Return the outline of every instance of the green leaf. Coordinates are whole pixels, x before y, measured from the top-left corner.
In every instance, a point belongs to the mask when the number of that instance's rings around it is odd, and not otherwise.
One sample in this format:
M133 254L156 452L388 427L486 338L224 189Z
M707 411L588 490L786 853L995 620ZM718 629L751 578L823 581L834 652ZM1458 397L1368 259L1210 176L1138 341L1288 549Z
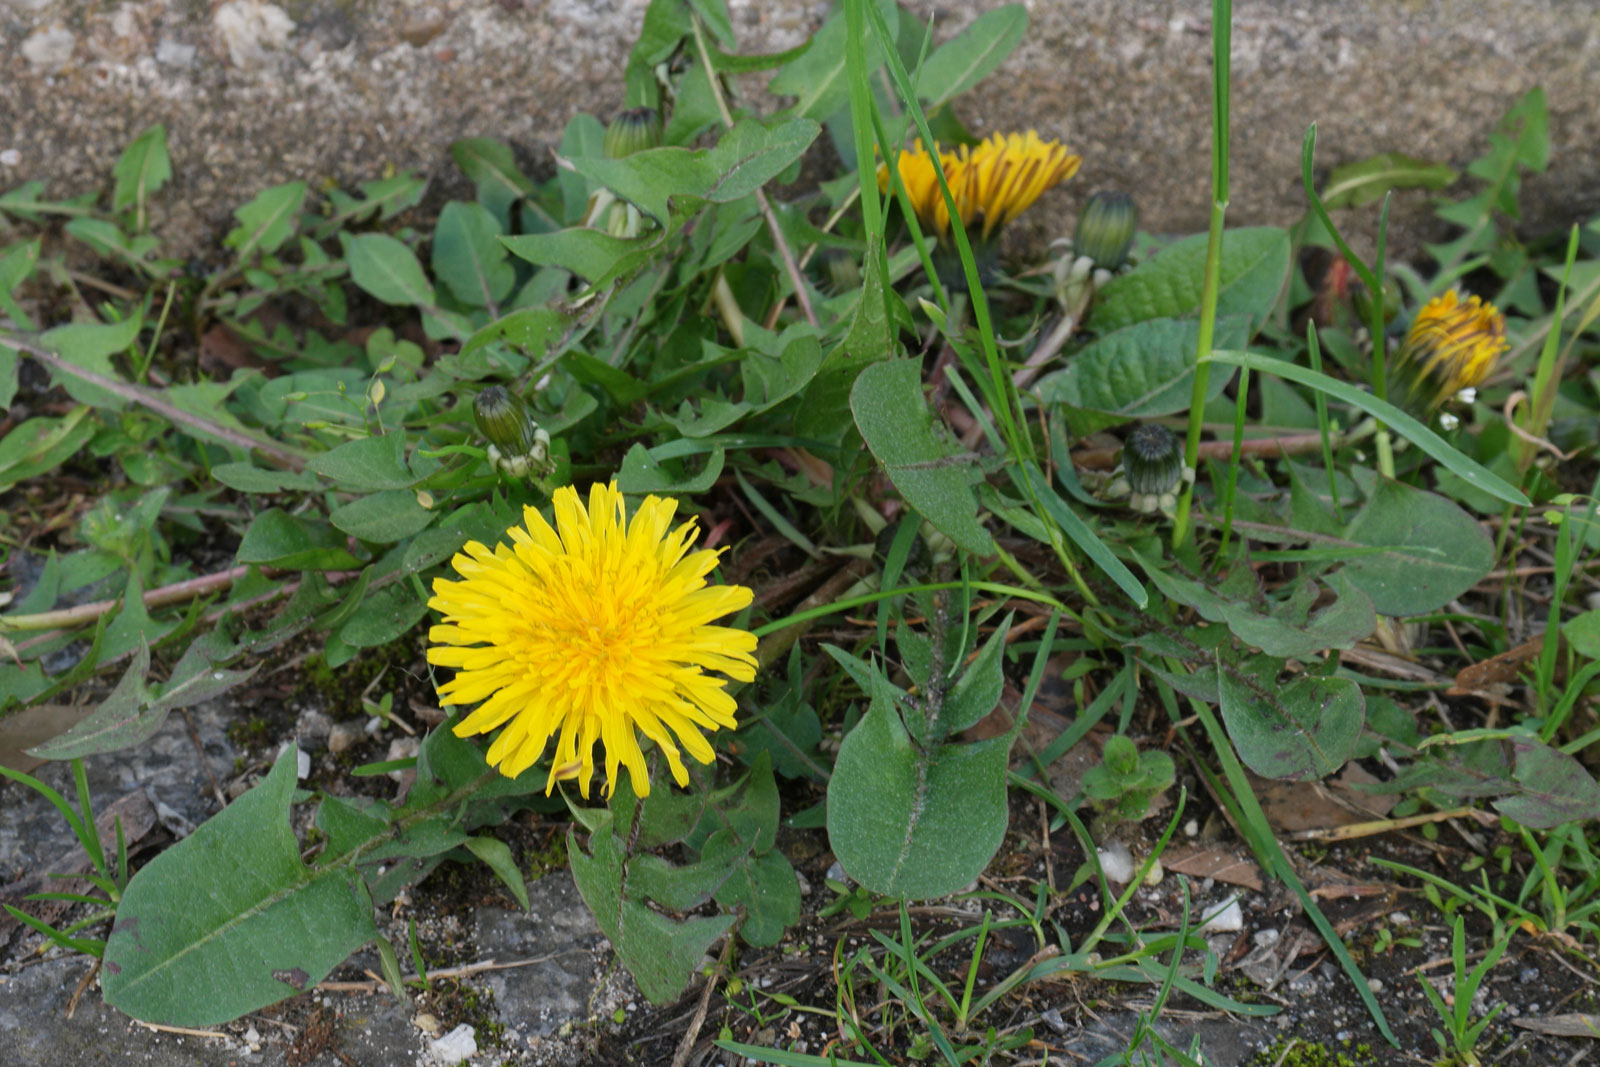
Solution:
M129 883L105 949L102 986L107 1004L141 1021L192 1028L223 1023L311 988L348 955L377 936L370 897L359 875L346 867L312 870L300 862L300 847L290 827L289 810L296 786L297 752L292 744L285 749L264 781L143 867Z
M1208 239L1202 232L1177 241L1131 271L1112 279L1097 295L1087 326L1105 334L1140 321L1161 318L1178 318L1199 313ZM1229 230L1223 234L1217 316L1247 316L1258 325L1273 310L1289 274L1291 241L1286 230L1270 227Z
M1214 351L1206 358L1210 361L1278 375L1311 387L1373 415L1472 486L1507 503L1528 507L1531 503L1523 493L1454 448L1419 422L1398 408L1356 387L1283 360L1240 351Z
M469 138L453 142L450 147L451 155L468 179L474 183L478 202L496 218L503 232L510 232L513 225L512 208L516 202L534 191L533 183L517 168L511 148L501 142L486 138Z
M396 430L386 434L354 439L314 458L308 464L308 469L329 479L341 488L366 491L409 487L417 479L404 463L405 436L404 431Z
M508 846L503 842L491 836L483 835L470 838L464 845L473 855L486 864L501 882L509 889L524 911L529 909L529 901L526 884Z
M768 88L773 95L793 95L797 98L794 104L781 113L787 116L804 117L821 121L829 119L845 107L849 98L849 81L846 60L846 20L841 9L827 20L813 37L812 46L807 52L786 64L770 82ZM870 75L882 65L885 57L875 38L869 37L866 42L866 74ZM899 7L893 0L879 0L879 8L892 33L897 32L899 23Z
M1027 29L1028 17L1025 5L1013 2L980 15L968 28L936 49L926 59L917 75L915 91L929 112L970 89L995 69L1014 51Z
M1077 432L1089 432L1134 419L1149 418L1186 411L1190 405L1199 328L1197 320L1162 318L1135 323L1096 339L1072 357L1066 368L1042 378L1037 387L1042 400L1078 410L1066 413ZM1226 347L1247 341L1250 321L1239 315L1216 322L1216 344ZM1232 377L1212 374L1208 382L1208 400L1219 396Z
M173 176L168 153L165 126L158 123L147 128L128 145L113 169L115 181L112 202L113 213L120 213L130 208L136 208L137 214L134 229L141 232L145 227L145 204L148 197L160 189Z
M338 630L339 638L354 648L375 647L389 644L408 632L426 615L427 606L408 585L390 585L367 596L349 619Z
M1359 556L1346 562L1343 571L1352 585L1366 593L1379 613L1400 617L1436 611L1472 587L1487 574L1494 564L1494 545L1488 532L1464 510L1442 497L1386 478L1380 481L1371 499L1351 521L1345 535L1350 542L1384 549L1381 553Z
M461 302L469 306L482 308L503 302L510 293L515 282L515 269L507 261L507 250L500 242L502 230L493 214L481 205L452 201L443 208L435 228L431 254L433 273Z
M328 517L335 527L362 540L377 543L393 543L412 536L431 524L438 514L422 506L418 501L416 492L407 488L375 492L334 509Z
M1300 676L1284 685L1279 679L1285 661L1258 655L1236 666L1223 664L1217 669L1220 707L1229 735L1245 764L1262 777L1313 781L1335 773L1354 753L1365 718L1365 699L1358 684L1350 679Z
M1004 686L1003 663L1006 637L1009 632L1013 615L1009 613L945 697L939 723L941 736L952 737L973 726L996 708L1000 701Z
M603 157L604 127L595 116L580 112L570 119L563 134L560 149L561 158L570 161L578 158ZM575 226L582 221L587 211L591 183L581 174L562 166L557 172L557 182L562 194L565 224Z
M381 234L362 234L349 239L346 244L351 280L371 295L385 303L397 306L431 307L437 303L436 295L415 255L409 247L395 238Z
M1514 777L1521 790L1519 794L1493 801L1494 807L1504 815L1532 829L1552 829L1566 823L1587 824L1600 817L1600 787L1580 762L1571 755L1533 740L1513 739L1510 745L1515 754Z
M279 508L273 508L259 514L246 531L236 554L237 561L290 570L341 570L359 567L360 563L345 548L345 537L330 526L303 516L293 515Z
M891 291L885 292L881 272L864 269L862 287L843 339L828 352L802 396L802 402L795 418L795 431L802 436L825 441L837 441L851 426L850 394L860 372L867 365L892 358L898 350L894 326L886 299L898 304L901 298ZM869 237L865 263L875 263L880 237Z
M307 194L306 182L295 181L268 188L234 211L234 216L241 223L224 238L224 246L236 249L241 262L246 261L256 250L266 255L275 252L295 231L300 210Z
M89 324L75 324L58 327L43 334L40 339L43 344L57 352L65 361L106 378L121 380L121 376L111 363L111 356L126 349L136 341L142 326L142 317L136 313L124 321L105 325ZM73 376L70 371L52 370L52 379L78 402L95 407L123 410L130 403L128 399Z
M769 947L780 943L787 928L799 922L802 900L794 869L781 852L754 853L747 842L739 840L728 830L719 830L706 841L702 863L728 875L715 892L715 900L724 910L744 912L739 932L745 942L756 947Z
M318 489L321 484L313 473L260 468L244 461L217 465L211 469L212 476L221 484L241 492L265 494L289 491L309 491Z
M1562 628L1563 635L1575 651L1588 659L1600 659L1600 610L1590 610L1570 619Z
M37 264L42 246L42 239L35 238L9 247L0 258L0 312L9 317L24 330L34 330L34 323L12 297L13 292L33 271ZM15 371L16 350L0 344L0 356L5 358L6 364L0 366L0 408L8 408L16 390Z
M1325 205L1329 210L1359 207L1381 200L1390 190L1416 188L1439 190L1453 183L1459 173L1445 164L1436 164L1398 152L1388 152L1334 168L1321 194Z
M74 455L96 435L96 422L86 417L92 412L88 406L79 406L60 418L37 417L28 419L14 428L0 440L0 492L17 482L47 473Z
M554 266L571 272L598 286L618 277L632 273L649 260L658 251L659 241L650 237L622 238L589 227L575 227L544 233L499 238L506 249L523 259L540 266Z
M613 831L610 812L603 812L589 839L591 853L585 853L579 845L576 830L570 830L567 841L569 862L581 896L647 999L656 1004L670 1003L686 988L692 974L711 945L728 930L735 918L730 915L696 918L677 923L623 892L624 856L622 845Z
M553 308L536 307L520 309L503 316L473 333L462 346L461 356L465 356L492 343L503 342L521 350L531 358L540 360L573 329L571 313Z
M947 434L939 435L922 391L921 360L906 359L873 363L861 371L850 393L851 409L864 440L907 502L960 548L977 556L993 556L997 547L977 518L977 504L969 475L974 461Z
M874 669L871 679L871 700L863 718L842 742L828 788L827 824L830 844L848 874L871 892L921 899L955 893L978 877L998 850L1007 828L1006 763L1011 740L1008 734L964 745L941 745L926 753L911 741L897 710L893 687Z
M617 474L617 483L620 490L628 494L652 493L666 495L682 495L703 492L711 488L721 474L725 461L725 450L719 446L712 450L703 469L697 474L674 475L661 461L672 457L662 454L678 442L669 442L649 451L641 444L635 443L625 455Z
M1023 469L1040 504L1066 535L1085 552L1106 575L1111 578L1138 607L1143 608L1148 604L1147 592L1135 576L1111 551L1088 524L1082 520L1068 503L1057 494L1034 462L1030 460L1025 462Z

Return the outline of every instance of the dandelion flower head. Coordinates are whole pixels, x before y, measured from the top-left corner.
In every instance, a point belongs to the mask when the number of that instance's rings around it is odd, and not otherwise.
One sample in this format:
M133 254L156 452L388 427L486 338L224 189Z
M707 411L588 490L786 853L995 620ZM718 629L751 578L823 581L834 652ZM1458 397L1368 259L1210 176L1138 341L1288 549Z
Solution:
M443 703L479 706L453 728L460 737L503 728L486 755L507 777L517 777L541 758L554 737L555 749L545 791L576 768L581 791L588 798L597 741L605 746L606 793L615 791L620 766L626 766L634 792L641 797L649 792L649 775L636 730L660 747L679 786L689 783L680 748L702 764L714 761L713 749L702 732L733 727L736 703L714 671L743 682L754 678L755 635L711 622L752 603L748 587L706 584L719 556L715 550L690 551L697 527L692 519L672 528L677 500L648 496L629 519L616 484L591 486L587 506L571 486L553 494L554 528L533 508L524 509L525 525L509 529L510 545L470 542L451 562L460 579L437 578L429 604L443 616L429 631L428 662L457 671L438 691Z
M1394 360L1394 400L1428 413L1462 390L1480 385L1490 374L1500 356L1508 349L1505 319L1494 306L1473 295L1463 301L1454 289L1427 302L1416 316Z
M974 146L965 144L953 151L936 150L937 160L918 140L913 149L901 151L895 164L919 221L943 239L949 230L949 215L937 178L936 165L943 171L964 228L982 218L981 239L987 241L997 229L1015 219L1049 189L1074 176L1082 161L1057 141L1042 139L1031 129L1024 133L994 134ZM888 189L890 181L887 165L880 165L878 175L880 191Z

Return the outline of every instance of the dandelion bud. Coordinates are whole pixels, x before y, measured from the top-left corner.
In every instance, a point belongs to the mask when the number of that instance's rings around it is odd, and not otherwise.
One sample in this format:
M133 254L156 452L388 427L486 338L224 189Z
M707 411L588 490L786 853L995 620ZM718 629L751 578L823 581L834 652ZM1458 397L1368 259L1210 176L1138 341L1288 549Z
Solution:
M1094 193L1084 205L1078 219L1074 237L1074 251L1079 255L1089 257L1097 268L1115 271L1125 263L1134 238L1138 217L1137 206L1128 194L1117 191L1100 191Z
M1159 497L1174 490L1182 476L1183 460L1181 443L1172 432L1160 424L1149 423L1138 426L1128 437L1124 445L1122 461L1123 471L1133 494L1137 497Z
M1499 357L1510 347L1505 335L1505 319L1494 306L1472 296L1463 301L1454 289L1426 303L1416 316L1402 344L1389 365L1389 400L1426 417L1452 396L1481 384L1491 373Z
M658 147L661 141L662 126L660 118L655 109L647 107L627 109L615 117L605 132L603 142L604 157L608 159L619 159L643 150Z
M853 255L843 252L836 252L827 256L825 263L829 290L834 293L839 294L860 290L863 283L859 264Z
M534 446L536 428L521 401L500 385L493 385L481 390L474 403L474 419L481 433L504 455L514 457L527 455Z

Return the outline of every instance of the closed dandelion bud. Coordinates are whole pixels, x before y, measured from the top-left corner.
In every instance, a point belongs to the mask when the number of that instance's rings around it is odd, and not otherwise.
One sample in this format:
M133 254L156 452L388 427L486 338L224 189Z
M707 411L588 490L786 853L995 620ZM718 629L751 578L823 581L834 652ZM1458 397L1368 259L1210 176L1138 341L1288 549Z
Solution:
M537 429L521 401L501 386L493 385L481 390L474 403L474 417L479 430L500 453L509 458L524 457L534 451Z
M1124 445L1122 463L1124 473L1133 495L1147 497L1159 497L1174 490L1182 476L1183 460L1181 443L1172 432L1160 424L1150 423L1138 426L1128 437Z
M1115 271L1125 264L1133 241L1138 220L1137 206L1129 195L1118 191L1099 191L1090 196L1079 215L1074 236L1074 252L1089 257L1097 268Z
M605 132L603 142L604 157L610 159L619 159L646 149L659 147L662 133L661 120L655 109L647 107L627 109L615 117Z
M1428 302L1418 312L1399 349L1389 363L1389 399L1419 415L1428 416L1454 395L1480 385L1489 377L1499 357L1510 347L1505 335L1505 319L1494 306L1473 295L1464 301L1454 289Z
M829 289L831 293L839 294L860 290L863 283L859 263L852 255L842 252L836 252L826 256L825 265Z

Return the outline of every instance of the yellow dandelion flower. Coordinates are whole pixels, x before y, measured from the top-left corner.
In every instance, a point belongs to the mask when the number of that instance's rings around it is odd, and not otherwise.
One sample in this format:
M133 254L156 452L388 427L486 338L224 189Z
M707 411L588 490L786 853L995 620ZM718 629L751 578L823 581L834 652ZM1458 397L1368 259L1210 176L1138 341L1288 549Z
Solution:
M1043 140L1031 129L1024 133L996 134L974 146L963 145L954 152L937 152L964 228L982 218L981 240L988 241L995 230L1016 218L1048 190L1075 175L1082 161L1055 140ZM896 163L913 208L922 224L944 239L949 227L949 215L934 171L934 159L918 141L913 150L901 152ZM879 166L879 190L887 189L890 180L886 166Z
M1424 305L1414 320L1391 365L1391 400L1429 413L1461 390L1481 384L1491 373L1499 356L1510 348L1505 336L1505 319L1494 306L1473 295L1464 301L1454 288Z
M635 794L649 793L648 773L635 728L661 748L680 787L689 781L678 746L702 764L714 761L713 749L702 732L734 727L735 701L713 670L743 682L754 679L756 637L747 632L710 623L753 602L748 587L706 584L720 554L713 550L689 551L697 529L693 519L671 528L678 501L648 496L630 519L616 484L591 486L587 509L574 488L559 489L553 497L554 528L533 508L524 509L525 525L508 530L512 545L469 542L451 564L462 580L436 579L429 604L443 619L429 630L428 662L457 671L438 691L443 703L480 705L453 729L461 737L505 727L488 749L487 760L513 778L541 759L552 736L557 740L545 792L576 770L582 793L588 798L596 741L604 743L607 796L616 788L619 765L626 765Z

